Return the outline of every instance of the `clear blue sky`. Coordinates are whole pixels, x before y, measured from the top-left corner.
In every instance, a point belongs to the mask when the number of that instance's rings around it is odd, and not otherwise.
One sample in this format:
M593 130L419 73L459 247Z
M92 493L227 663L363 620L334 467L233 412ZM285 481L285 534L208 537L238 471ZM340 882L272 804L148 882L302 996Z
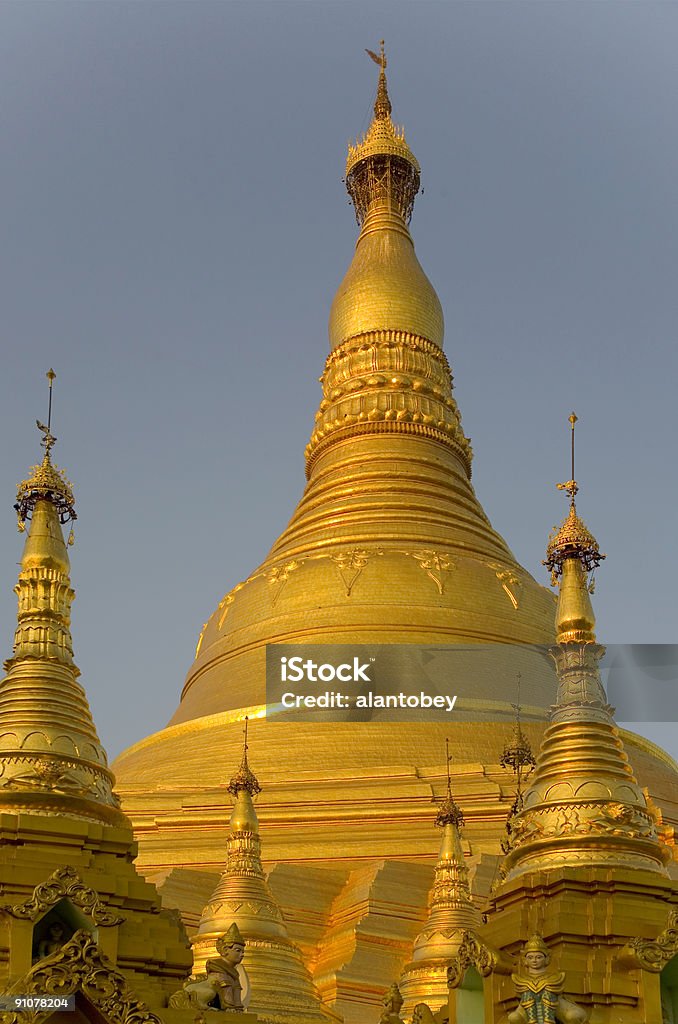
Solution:
M2 384L0 607L4 651L9 655L15 618L13 588L21 547L13 519L14 486L39 455L35 418L46 416L46 368L57 370L54 400L55 457L74 480L80 516L73 555L75 650L101 735L111 754L164 724L174 709L201 627L223 594L257 565L290 516L303 487L303 453L320 395L317 381L327 352L326 320L331 299L351 256L357 228L342 185L346 141L367 127L376 70L363 51L386 37L393 111L422 165L425 194L417 200L412 227L420 260L438 291L446 314L446 344L465 426L475 448L474 483L487 512L524 566L545 583L541 562L549 529L567 510L553 483L568 477L568 413L579 413L580 511L606 551L595 598L601 641L670 643L676 638L676 391L678 110L678 5L669 3L432 3L142 2L5 2L0 5ZM675 724L653 733L678 755Z

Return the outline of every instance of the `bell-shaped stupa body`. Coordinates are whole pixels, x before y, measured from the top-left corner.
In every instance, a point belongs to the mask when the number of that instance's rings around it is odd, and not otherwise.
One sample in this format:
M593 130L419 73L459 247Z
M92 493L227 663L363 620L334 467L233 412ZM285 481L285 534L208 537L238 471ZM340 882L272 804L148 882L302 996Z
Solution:
M512 722L506 679L521 671L526 733L537 747L542 726L529 721L531 709L550 706L557 686L552 665L530 645L550 646L554 638L554 598L517 561L482 509L471 484L471 451L452 392L452 375L443 348L443 317L436 293L417 260L408 224L419 183L419 167L401 131L392 123L382 62L374 119L366 135L349 153L346 181L361 229L354 255L331 309L329 354L322 378L322 398L306 455L308 483L292 519L261 565L225 594L203 629L177 711L168 727L125 751L114 765L124 807L136 827L141 862L151 871L189 868L214 870L222 860L223 779L239 747L242 718L265 714L266 645L273 643L493 645L520 651L520 664L500 679L496 712L507 714L505 730L493 722L282 721L266 720L259 763L269 783L258 808L267 829L266 855L271 861L320 865L332 878L299 888L292 902L309 910L299 910L297 937L306 955L331 932L313 971L324 999L357 1024L411 958L412 942L426 917L424 890L414 931L410 912L403 909L419 883L394 866L402 892L385 881L394 862L436 857L429 817L431 799L445 776L439 753L447 736L456 767L455 793L466 814L466 837L476 854L498 855L512 796L499 762ZM642 784L650 784L669 818L678 812L669 795L676 775L670 757L633 747ZM364 944L375 933L385 953L375 968Z

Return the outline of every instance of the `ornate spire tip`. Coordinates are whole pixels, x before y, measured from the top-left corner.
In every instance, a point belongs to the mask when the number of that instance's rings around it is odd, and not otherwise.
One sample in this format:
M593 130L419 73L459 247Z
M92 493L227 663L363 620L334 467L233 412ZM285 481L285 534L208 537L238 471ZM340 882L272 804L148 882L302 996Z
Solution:
M447 784L446 796L441 803L435 821L436 826L443 828L448 824L452 824L458 829L462 828L464 824L464 818L463 813L454 800L451 788L451 772L450 768L452 757L449 750L449 739L446 738L446 762Z
M46 425L37 419L36 424L43 436L40 442L45 451L41 465L31 467L31 475L19 484L17 491L17 500L14 506L17 515L19 532L25 531L25 522L30 519L38 501L45 500L51 502L54 506L62 524L77 518L74 508L75 501L72 486L63 472L51 463L51 451L58 439L51 432L52 398L53 381L57 378L54 371L51 367L46 374L49 392L48 411L48 421ZM73 542L73 534L71 530L69 545Z
M243 733L244 737L243 746L243 753L239 769L230 781L227 791L236 797L241 790L246 790L252 797L261 792L262 787L259 783L257 778L249 767L247 754L248 748L248 716L245 716Z
M579 488L575 478L575 426L578 418L573 411L568 418L571 429L571 478L567 481L556 485L559 490L564 490L570 498L570 512L559 529L555 528L549 540L546 559L543 563L551 572L554 586L562 572L563 565L566 560L572 558L578 559L586 573L592 572L606 556L600 553L598 544L577 513L575 498Z

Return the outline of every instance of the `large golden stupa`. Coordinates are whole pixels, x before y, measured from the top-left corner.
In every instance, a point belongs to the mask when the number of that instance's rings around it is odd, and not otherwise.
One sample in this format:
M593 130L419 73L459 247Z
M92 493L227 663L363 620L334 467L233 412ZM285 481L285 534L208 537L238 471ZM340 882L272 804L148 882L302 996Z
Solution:
M382 52L373 121L364 137L349 149L345 180L361 228L354 257L333 301L329 325L330 349L322 379L323 394L306 454L308 483L294 516L261 565L247 579L228 590L204 628L176 712L168 727L125 751L114 765L119 793L140 845L139 866L160 884L168 905L180 906L187 924L197 926L210 876L223 870L230 805L225 789L240 746L244 716L254 719L250 738L264 790L258 802L264 860L275 865L268 879L286 913L291 937L301 945L319 991L351 1021L363 1019L354 1007L370 1003L411 957L412 942L424 922L438 843L430 801L445 793L445 736L450 738L455 795L465 815L464 845L477 894L489 890L514 793L514 779L498 763L510 735L514 679L498 680L506 718L473 723L395 722L284 722L265 717L265 650L272 643L507 645L524 652L520 666L526 715L552 703L557 689L553 667L537 650L554 643L555 597L520 566L483 511L471 485L471 451L452 392L452 376L443 348L443 315L437 295L417 259L408 226L420 180L419 165L391 114ZM643 739L627 735L624 740L637 775L669 821L678 822L677 767L668 755ZM522 726L536 748L542 725L527 721ZM379 946L379 957L366 969L366 949Z

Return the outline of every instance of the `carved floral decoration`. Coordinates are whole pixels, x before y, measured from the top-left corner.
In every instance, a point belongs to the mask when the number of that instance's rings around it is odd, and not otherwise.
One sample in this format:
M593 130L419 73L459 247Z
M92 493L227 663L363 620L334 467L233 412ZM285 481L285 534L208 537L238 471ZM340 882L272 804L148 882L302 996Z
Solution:
M35 888L32 897L20 904L6 905L1 908L4 912L18 919L35 920L62 899L66 898L85 913L98 926L109 927L121 924L125 919L117 915L102 902L96 892L83 883L74 867L66 866L55 870L51 876Z

